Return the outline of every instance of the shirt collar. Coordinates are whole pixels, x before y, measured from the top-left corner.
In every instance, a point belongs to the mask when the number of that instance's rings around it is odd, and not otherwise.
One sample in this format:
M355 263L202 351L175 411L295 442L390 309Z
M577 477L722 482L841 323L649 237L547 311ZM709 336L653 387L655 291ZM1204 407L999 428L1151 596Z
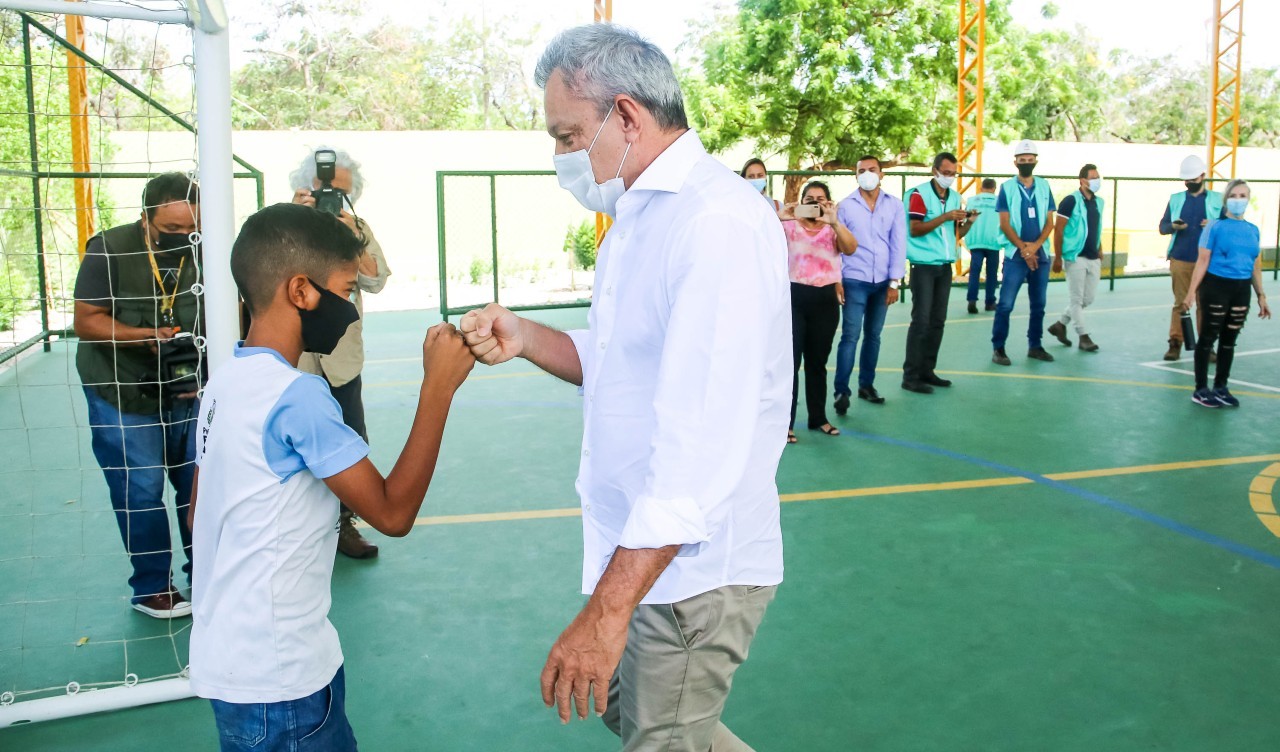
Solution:
M243 358L261 354L267 354L273 357L282 363L288 366L289 364L280 353L271 348L263 347L245 347L243 340L236 344L234 355L237 358Z
M700 159L706 155L706 151L695 131L690 128L665 149L639 176L628 191L656 191L678 193L691 172Z

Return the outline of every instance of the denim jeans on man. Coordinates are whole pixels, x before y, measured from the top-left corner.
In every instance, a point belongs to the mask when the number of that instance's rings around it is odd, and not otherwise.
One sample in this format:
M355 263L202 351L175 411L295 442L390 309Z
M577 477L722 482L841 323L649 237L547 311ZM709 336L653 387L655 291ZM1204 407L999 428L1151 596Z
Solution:
M1003 255L1003 251L975 248L970 250L971 258L968 283L967 301L977 303L980 286L980 277L984 264L986 269L985 292L985 305L994 305L996 301L996 293L999 277L1000 260Z
M330 684L309 696L297 700L271 703L245 704L210 700L220 737L220 752L351 752L357 749L357 744L345 710L345 681L344 668L340 667Z
M194 474L197 399L179 399L159 414L150 415L123 413L89 387L85 387L93 452L104 474L120 531L134 573L128 580L133 592L132 603L138 603L160 593L168 593L172 580L172 543L168 511L164 500L166 476L174 488L177 525L186 559L182 570L191 577L191 535L187 520Z
M1029 350L1042 348L1043 326L1047 291L1050 273L1049 260L1043 248L1037 254L1038 268L1032 271L1020 254L1016 253L1005 261L999 301L994 321L992 340L994 350L1004 349L1010 330L1010 316L1023 283L1027 282L1031 311L1028 333Z
M837 352L837 366L834 383L836 395L851 396L850 379L858 349L859 337L863 337L859 369L858 382L860 388L873 387L881 342L881 335L888 308L886 297L889 286L888 280L878 283L869 283L845 277L843 284L845 295L841 337Z

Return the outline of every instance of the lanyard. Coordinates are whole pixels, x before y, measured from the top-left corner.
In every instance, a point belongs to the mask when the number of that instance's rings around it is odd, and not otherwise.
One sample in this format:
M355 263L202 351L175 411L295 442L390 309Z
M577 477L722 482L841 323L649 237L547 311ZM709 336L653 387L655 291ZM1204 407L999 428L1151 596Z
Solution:
M185 263L185 255L181 258L172 294L168 292L165 288L161 274L153 252L148 248L148 256L153 273L161 294L161 312L166 316L171 316L178 292L181 276Z
M1029 192L1026 187L1019 183L1019 188L1021 189L1025 199L1029 202L1034 202L1036 187L1034 182Z

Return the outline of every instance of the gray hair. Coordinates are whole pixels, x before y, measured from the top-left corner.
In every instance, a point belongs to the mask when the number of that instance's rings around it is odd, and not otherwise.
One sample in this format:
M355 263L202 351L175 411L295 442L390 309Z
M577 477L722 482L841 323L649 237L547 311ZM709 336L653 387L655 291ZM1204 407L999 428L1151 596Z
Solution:
M321 145L310 150L297 169L289 174L290 186L294 191L304 188L309 190L313 188L313 182L316 178L315 153L322 150L331 150L335 152L336 158L336 167L349 170L352 178L352 190L350 199L353 204L359 199L363 191L364 181L361 171L361 164L355 160L344 150L338 148Z
M560 71L568 88L573 94L594 103L600 116L604 117L614 105L617 95L624 94L636 100L652 114L659 127L665 130L686 129L688 125L682 93L670 61L660 49L631 29L606 23L597 23L568 29L557 35L542 54L535 69L534 78L538 87L543 89L554 71Z

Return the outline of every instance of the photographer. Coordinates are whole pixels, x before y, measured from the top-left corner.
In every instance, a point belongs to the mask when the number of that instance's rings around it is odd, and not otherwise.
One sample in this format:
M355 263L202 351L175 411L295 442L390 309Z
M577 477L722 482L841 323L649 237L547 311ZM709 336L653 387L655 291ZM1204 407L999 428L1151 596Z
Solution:
M323 146L312 150L290 177L290 185L294 189L293 202L314 207L334 214L365 242L365 250L359 261L358 287L352 300L363 319L362 293L366 292L376 294L383 289L391 273L384 255L367 222L354 216L354 205L360 198L364 183L359 164L344 151ZM332 394L341 407L345 423L368 442L362 398L361 372L365 361L361 320L352 324L331 355L303 354L298 366L300 370L324 377L330 385ZM363 559L378 556L378 547L365 539L355 527L353 513L344 506L340 512L338 551L352 558Z
M204 332L199 288L202 278L199 238L199 189L186 174L166 173L149 180L144 190L140 221L107 230L89 239L75 285L74 331L79 338L76 363L87 401L94 456L103 470L122 539L133 570L130 582L134 609L160 619L188 616L192 606L173 585L170 525L164 498L166 476L174 488L177 524L187 561L182 570L190 577L191 537L186 516L193 488L196 394L202 382L201 356L193 341Z

